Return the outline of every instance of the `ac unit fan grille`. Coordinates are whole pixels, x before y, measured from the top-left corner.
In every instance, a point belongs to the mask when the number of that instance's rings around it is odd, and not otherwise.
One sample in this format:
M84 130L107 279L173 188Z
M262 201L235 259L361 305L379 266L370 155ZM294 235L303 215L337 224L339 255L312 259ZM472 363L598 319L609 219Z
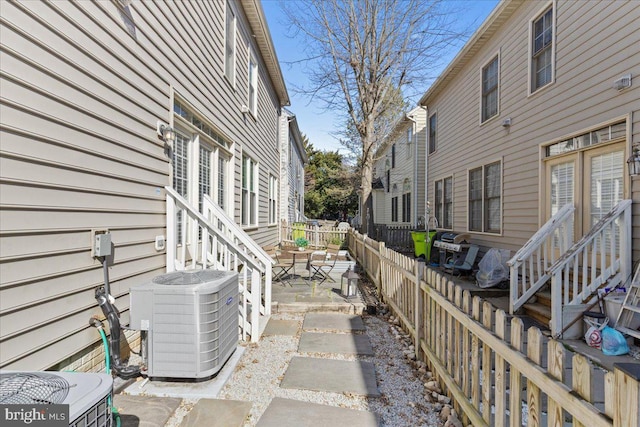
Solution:
M6 373L0 374L0 404L58 404L63 402L68 395L70 383L58 375L43 373Z

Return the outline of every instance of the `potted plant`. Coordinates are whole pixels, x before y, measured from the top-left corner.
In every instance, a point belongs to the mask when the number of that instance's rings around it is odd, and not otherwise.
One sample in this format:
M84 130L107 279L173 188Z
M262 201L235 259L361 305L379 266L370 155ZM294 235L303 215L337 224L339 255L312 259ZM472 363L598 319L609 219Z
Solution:
M301 251L305 250L309 243L307 239L303 237L298 237L294 242L295 244L298 248Z

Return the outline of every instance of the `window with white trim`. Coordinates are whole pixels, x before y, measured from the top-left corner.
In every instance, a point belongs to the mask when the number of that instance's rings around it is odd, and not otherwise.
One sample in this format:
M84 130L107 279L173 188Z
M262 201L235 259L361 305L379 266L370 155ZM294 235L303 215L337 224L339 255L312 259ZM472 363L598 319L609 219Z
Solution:
M553 47L554 39L553 34L554 30L553 25L553 7L551 6L532 22L531 34L532 38L531 43L531 92L534 92L538 89L550 83L553 78Z
M257 117L257 103L258 81L258 63L252 50L249 56L248 83L248 90L249 88L248 98L249 110L254 117Z
M435 214L439 227L445 229L453 229L453 196L452 185L453 179L451 176L435 181L435 192L434 190L435 198Z
M410 125L407 130L407 137L406 154L406 158L410 160L412 153L412 148L411 150L413 139L414 134L413 131L413 127L414 126Z
M391 221L393 222L397 222L398 220L398 197L396 196L391 198Z
M396 146L394 143L391 147L391 168L395 168L396 166Z
M269 175L269 184L268 207L268 218L269 224L275 224L276 222L277 209L276 208L276 203L278 183L277 179L273 175Z
M498 74L499 68L499 60L497 56L487 64L482 70L482 116L481 121L484 122L498 114L499 78Z
M469 231L475 231L491 233L499 233L501 228L501 162L495 162L469 171L468 180L469 178L468 186L469 190L468 197L469 214L468 221L468 227Z
M241 212L242 226L253 226L257 225L258 212L257 189L258 167L256 162L248 156L243 156L242 165L242 191Z
M411 222L411 185L408 178L403 181L402 207L402 222Z
M235 51L236 47L235 35L236 29L236 17L229 0L226 2L225 23L225 76L233 86L235 82L235 59L236 55Z
M428 150L429 154L430 154L436 151L437 124L437 117L435 112L434 114L430 116L429 121L428 145Z

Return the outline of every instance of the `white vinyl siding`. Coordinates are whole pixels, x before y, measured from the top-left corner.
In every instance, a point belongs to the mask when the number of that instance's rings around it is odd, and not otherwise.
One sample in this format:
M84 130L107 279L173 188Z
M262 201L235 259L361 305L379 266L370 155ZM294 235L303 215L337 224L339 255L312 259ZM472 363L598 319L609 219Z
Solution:
M501 163L497 162L485 166L470 170L469 173L469 191L468 202L469 210L468 227L469 231L474 231L492 233L499 233L501 225Z
M235 83L235 73L236 51L236 42L235 38L236 30L236 17L229 0L226 2L225 17L225 54L224 59L225 75L228 80L233 86Z
M533 21L532 26L532 34L531 47L532 51L531 62L531 93L552 82L553 77L553 64L554 60L553 55L554 32L553 19L553 8L549 7L540 17Z
M499 58L497 56L487 64L482 70L482 116L481 121L484 122L498 114L499 86Z

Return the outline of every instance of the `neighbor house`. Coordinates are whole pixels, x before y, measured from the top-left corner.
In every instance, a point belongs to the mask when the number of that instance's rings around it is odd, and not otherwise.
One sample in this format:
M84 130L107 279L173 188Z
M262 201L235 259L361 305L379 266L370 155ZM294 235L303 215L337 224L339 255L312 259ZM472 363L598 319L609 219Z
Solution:
M569 306L579 306L589 300L598 287L629 283L632 263L640 259L640 243L631 239L640 235L640 219L636 205L640 198L637 172L628 168L633 149L640 144L640 87L636 77L640 75L640 3L632 1L583 2L567 0L540 1L502 0L422 98L419 104L427 108L428 162L426 167L428 198L442 230L469 233L472 242L486 249L495 247L511 250L511 311L516 311L538 293L538 307L531 305L531 313L545 311L539 303L550 280L550 308L538 318L551 318L552 333L559 336L568 324Z
M395 124L390 134L384 141L376 153L372 193L374 211L374 223L389 226L396 226L400 225L416 227L418 223L425 221L426 212L424 179L425 175L426 110L418 106L402 116Z
M102 316L93 291L104 283L101 260L93 256L94 234L110 231L114 254L108 258L108 274L115 303L127 324L130 287L175 269L211 267L242 270L240 324L244 338L257 340L259 315L270 312L270 282L260 283L270 265L259 246L278 242L278 193L280 174L279 124L289 99L260 1L165 2L116 0L111 2L47 1L2 2L1 50L0 255L0 369L34 370L51 368L89 370L102 360L98 333L88 322L92 315Z
M281 114L280 151L281 161L280 186L280 221L284 221L288 224L305 221L304 212L304 179L305 175L304 170L305 166L308 162L308 158L299 128L296 116L285 108Z

